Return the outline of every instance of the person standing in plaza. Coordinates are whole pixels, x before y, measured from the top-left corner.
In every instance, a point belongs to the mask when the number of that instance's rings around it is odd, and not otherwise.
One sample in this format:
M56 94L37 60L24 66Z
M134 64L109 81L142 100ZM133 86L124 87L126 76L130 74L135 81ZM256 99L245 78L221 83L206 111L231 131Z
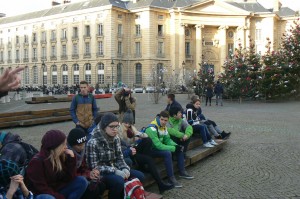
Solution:
M209 100L209 106L211 106L211 102L213 95L213 91L214 93L212 84L208 84L206 88L206 107L207 105Z
M221 81L217 81L217 83L214 89L214 93L216 94L216 106L218 106L219 102L222 107L223 105L223 101L222 101L224 89L223 90L223 85L219 82Z
M91 138L92 132L95 127L94 119L97 115L98 110L96 101L94 97L90 92L89 94L89 86L87 82L85 81L81 81L80 84L80 93L74 96L71 103L70 110L71 116L73 121L76 125L76 128L81 128L85 131L88 140Z
M118 90L115 96L115 99L119 105L119 121L122 122L124 114L127 110L131 110L132 111L134 120L133 119L133 124L135 124L135 116L136 100L132 95L131 90L128 88L123 88L119 90Z

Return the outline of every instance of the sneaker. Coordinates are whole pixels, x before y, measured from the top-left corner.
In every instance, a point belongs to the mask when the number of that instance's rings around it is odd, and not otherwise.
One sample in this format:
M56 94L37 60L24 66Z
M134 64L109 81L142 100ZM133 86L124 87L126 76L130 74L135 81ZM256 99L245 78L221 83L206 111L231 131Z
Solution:
M219 136L214 136L216 140L217 139L223 139L221 135L217 135Z
M194 179L194 177L190 175L185 171L181 172L180 172L179 176L180 178L189 179Z
M175 176L171 176L173 177L169 177L169 182L176 188L182 188L182 186L175 178Z
M222 138L224 139L228 139L229 138L231 133L226 133L224 130L221 134Z
M174 188L174 185L172 184L166 183L162 183L159 185L159 190L161 195L162 194L166 191Z
M207 148L213 148L215 146L213 145L208 142L202 145Z
M209 141L210 144L215 146L218 145L213 139Z

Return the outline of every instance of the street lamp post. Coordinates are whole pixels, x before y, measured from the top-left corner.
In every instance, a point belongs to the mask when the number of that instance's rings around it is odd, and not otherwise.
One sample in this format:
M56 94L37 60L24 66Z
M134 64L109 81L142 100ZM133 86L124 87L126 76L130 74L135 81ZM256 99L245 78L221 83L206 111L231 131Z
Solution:
M43 76L42 80L43 82L43 94L45 94L45 86L44 84L45 80L44 82L45 73L44 75L45 69L45 64L43 60L42 62Z
M111 87L113 87L114 71L114 63L113 58L111 62L112 70L112 82Z
M183 84L185 84L185 76L184 72L185 68L185 62L183 60L182 64L183 74Z

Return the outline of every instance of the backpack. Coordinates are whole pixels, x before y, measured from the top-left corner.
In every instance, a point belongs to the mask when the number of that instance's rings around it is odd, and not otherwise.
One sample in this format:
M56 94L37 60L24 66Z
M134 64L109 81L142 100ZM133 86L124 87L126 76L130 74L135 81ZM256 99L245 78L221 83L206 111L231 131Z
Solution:
M157 136L159 137L158 129L156 125L154 124L150 124L146 127L142 127L140 131L141 133L145 133L148 128L150 127L154 127L155 128L157 132Z
M124 185L124 199L146 199L145 192L145 191L142 184L138 178L134 178L132 179L127 181Z
M30 144L24 142L22 141L16 140L8 143L12 144L10 143L20 144L26 153L26 160L22 164L19 162L17 162L19 166L27 166L27 165L33 157L33 156L39 152L35 147ZM2 133L1 131L0 142L2 143L8 133L3 131ZM0 149L0 159L2 154L3 156L3 149L7 143L3 145L2 145Z
M27 156L27 161L26 159L25 165L27 165L30 161L39 151L33 146L32 145L21 141L19 144L21 144L25 151Z

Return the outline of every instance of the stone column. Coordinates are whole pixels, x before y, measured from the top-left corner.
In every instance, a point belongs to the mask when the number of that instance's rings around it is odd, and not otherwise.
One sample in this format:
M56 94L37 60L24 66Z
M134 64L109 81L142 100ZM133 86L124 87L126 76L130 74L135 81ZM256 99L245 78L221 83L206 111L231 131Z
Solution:
M235 42L235 47L239 47L238 46L239 41L242 45L242 46L246 46L245 30L248 28L245 26L240 26L238 27L237 28L237 36Z
M185 52L185 30L186 24L181 23L180 26L178 34L179 34L179 50L178 65L179 71L178 71L180 75L180 80L184 81L183 80L183 69L182 64L184 60L185 63L185 55L186 57Z
M227 52L226 35L226 31L228 28L228 26L221 26L217 29L219 29L219 39L220 55L220 67L221 65L222 66L225 60L226 60ZM220 68L215 71L215 75L216 73L221 71L221 67Z
M196 28L196 53L195 62L196 68L194 69L198 70L199 64L200 63L202 62L202 28L204 28L204 25L197 25L195 26Z

